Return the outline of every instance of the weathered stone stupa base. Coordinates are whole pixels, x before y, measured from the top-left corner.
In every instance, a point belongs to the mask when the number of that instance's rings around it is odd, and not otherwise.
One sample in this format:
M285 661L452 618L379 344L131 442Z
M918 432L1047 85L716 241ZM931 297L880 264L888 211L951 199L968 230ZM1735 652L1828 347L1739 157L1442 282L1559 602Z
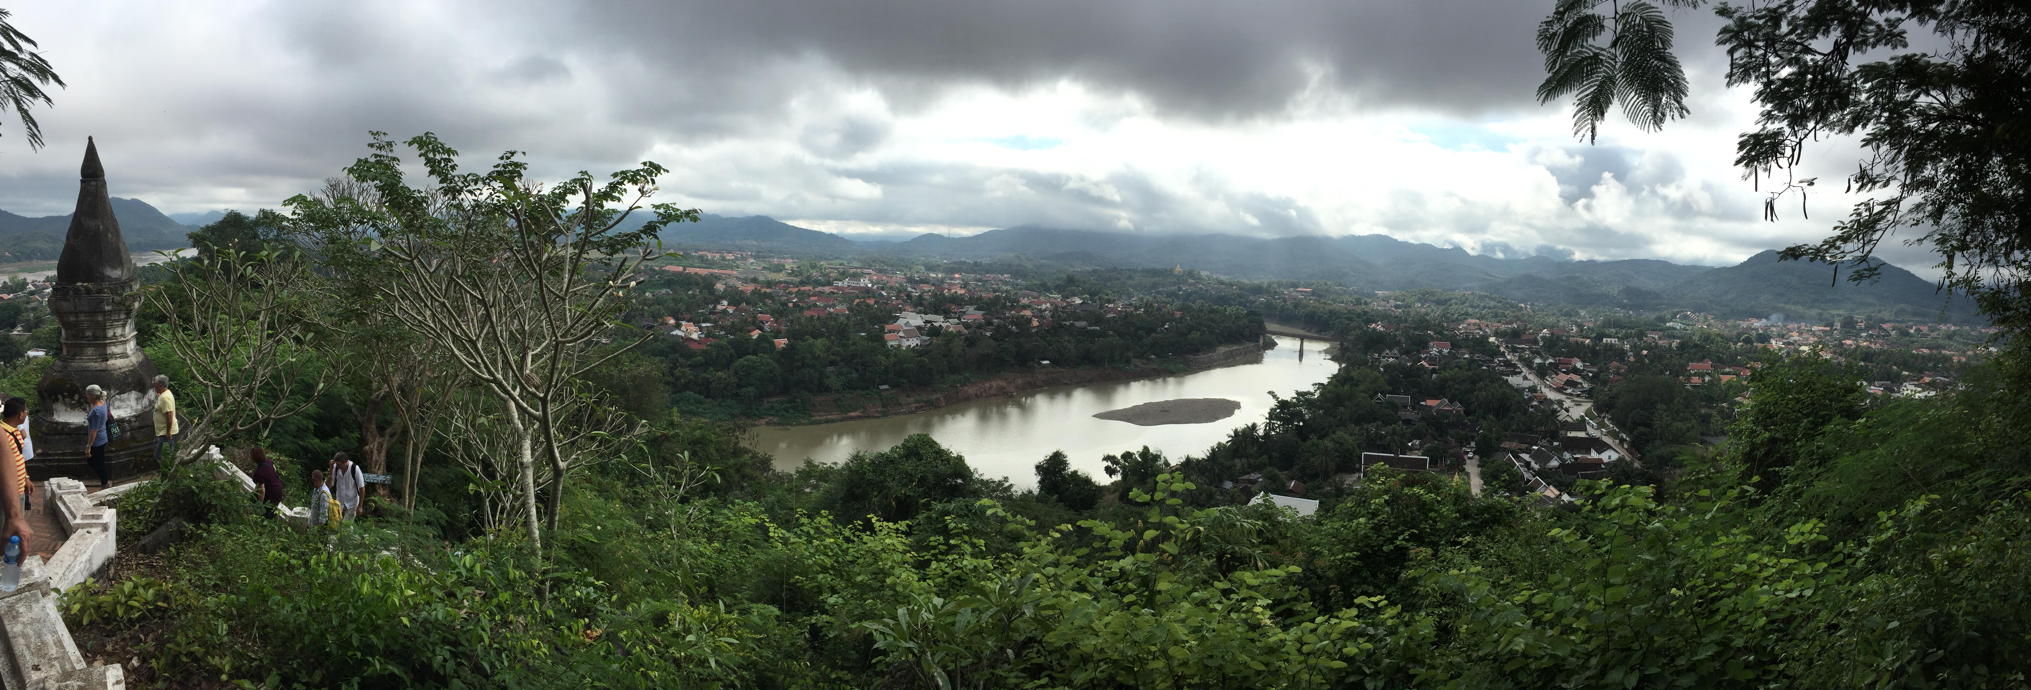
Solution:
M34 436L35 459L29 463L30 477L39 481L54 477L71 477L95 486L97 475L88 462L84 418L88 408L83 392L86 385L97 384L107 391L109 408L124 430L122 437L110 444L107 450L107 470L114 481L155 471L155 437L152 422L152 380L157 370L144 358L113 370L85 363L55 362L37 389L43 405L33 411L30 428Z

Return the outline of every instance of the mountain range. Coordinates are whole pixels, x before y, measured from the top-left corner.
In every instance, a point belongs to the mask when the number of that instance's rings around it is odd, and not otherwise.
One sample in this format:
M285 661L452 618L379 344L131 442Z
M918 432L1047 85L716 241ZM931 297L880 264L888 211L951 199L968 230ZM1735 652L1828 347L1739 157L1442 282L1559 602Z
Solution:
M706 214L700 222L669 225L661 235L667 246L715 249L745 249L809 255L850 254L966 260L1026 259L1068 268L1190 268L1235 278L1332 282L1366 290L1440 289L1483 292L1527 303L1661 310L1691 309L1732 317L1784 316L1809 319L1852 314L1907 320L1977 321L1979 317L1970 299L1937 291L1935 284L1897 266L1884 264L1875 281L1851 283L1830 264L1802 261L1779 261L1776 250L1762 252L1732 267L1682 265L1660 260L1577 261L1541 256L1501 258L1376 235L1263 238L1220 234L1157 235L1023 226L992 230L968 236L925 234L900 242L854 240L761 216L725 217Z
M669 225L660 236L672 248L739 249L812 256L862 255L959 260L1026 260L1062 268L1188 268L1236 278L1333 282L1364 290L1440 289L1483 292L1526 303L1660 310L1690 309L1734 317L1781 315L1810 319L1851 313L1909 320L1977 321L1971 300L1938 292L1934 283L1886 263L1876 280L1859 284L1836 278L1833 265L1799 261L1779 261L1776 251L1764 251L1733 267L1689 266L1658 260L1575 261L1543 256L1501 258L1376 235L1263 238L1221 234L1162 235L1021 226L992 230L969 236L922 235L903 241L860 241L759 216L735 217L704 214L699 222ZM0 210L0 261L53 260L59 256L70 216L23 217ZM183 247L195 225L184 225L142 201L115 197L111 202L131 251L148 251ZM198 224L216 219L222 211L184 214Z
M70 224L70 215L34 217L26 217L0 210L0 262L56 260L59 256ZM113 197L110 202L129 250L137 252L180 248L188 245L187 234L194 228L180 224L145 202L133 199Z

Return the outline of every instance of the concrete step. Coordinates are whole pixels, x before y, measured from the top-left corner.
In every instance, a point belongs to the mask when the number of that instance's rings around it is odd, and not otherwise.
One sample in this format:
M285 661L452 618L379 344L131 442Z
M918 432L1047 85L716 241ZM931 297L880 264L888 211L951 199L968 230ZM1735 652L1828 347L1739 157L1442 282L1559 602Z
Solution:
M45 589L31 589L24 587L0 600L0 628L4 628L6 646L5 653L10 663L8 686L28 688L43 688L51 678L86 668L82 657L70 635L56 606L56 599Z

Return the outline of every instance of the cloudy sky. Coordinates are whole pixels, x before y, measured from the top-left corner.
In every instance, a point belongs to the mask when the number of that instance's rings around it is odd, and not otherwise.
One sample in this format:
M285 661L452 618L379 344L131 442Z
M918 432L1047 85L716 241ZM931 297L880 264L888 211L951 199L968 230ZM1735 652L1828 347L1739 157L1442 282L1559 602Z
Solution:
M659 198L726 215L763 214L826 230L860 233L968 232L1021 224L1157 233L1380 234L1494 254L1567 253L1582 258L1662 258L1686 263L1731 264L1759 250L1817 238L1847 209L1835 187L1811 198L1811 219L1761 220L1759 196L1731 165L1734 137L1754 116L1745 94L1725 90L1710 17L1681 16L1680 44L1694 89L1693 117L1652 134L1615 120L1593 146L1573 140L1567 108L1534 102L1542 65L1531 37L1550 0L1106 0L931 0L623 2L41 2L15 7L14 26L32 36L69 85L39 114L50 146L30 152L12 119L0 119L0 209L33 216L69 212L84 136L97 136L115 195L140 198L170 213L269 206L315 185L364 153L369 129L403 136L432 130L480 164L505 149L525 150L538 173L604 172L650 159L671 168ZM1836 146L1813 159L1832 180L1854 163L1853 151ZM1900 246L1887 257L1916 270L1931 261Z

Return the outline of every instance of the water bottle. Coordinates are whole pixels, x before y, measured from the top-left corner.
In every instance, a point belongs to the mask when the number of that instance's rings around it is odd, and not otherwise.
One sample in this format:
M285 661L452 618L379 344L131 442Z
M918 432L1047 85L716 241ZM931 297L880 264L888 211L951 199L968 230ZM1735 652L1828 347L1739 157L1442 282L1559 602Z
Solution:
M0 591L9 592L15 591L19 586L22 555L21 539L17 534L9 537L4 553L4 569L0 569Z

